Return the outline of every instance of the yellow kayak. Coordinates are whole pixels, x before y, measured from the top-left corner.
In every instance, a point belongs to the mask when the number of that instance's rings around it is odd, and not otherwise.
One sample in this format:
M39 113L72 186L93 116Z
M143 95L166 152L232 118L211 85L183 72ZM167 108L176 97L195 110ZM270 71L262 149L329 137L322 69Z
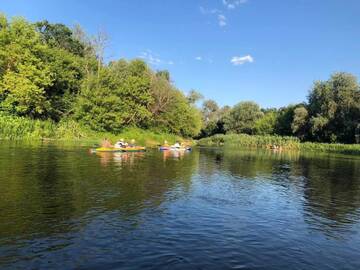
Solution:
M146 148L145 147L137 146L133 146L135 147L118 148L108 148L104 147L96 148L95 151L98 152L141 152L146 150Z

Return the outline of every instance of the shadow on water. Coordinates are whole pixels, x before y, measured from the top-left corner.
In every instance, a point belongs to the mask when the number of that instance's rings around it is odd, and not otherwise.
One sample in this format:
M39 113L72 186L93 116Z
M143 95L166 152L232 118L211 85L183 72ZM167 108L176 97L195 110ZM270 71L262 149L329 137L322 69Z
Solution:
M143 153L90 153L87 146L47 142L40 144L1 144L0 152L0 268L56 269L69 268L87 269L136 268L166 268L181 269L218 268L277 269L282 268L305 269L336 269L335 265L346 264L348 269L358 269L360 262L355 258L360 251L359 223L360 217L360 158L290 152L255 151L224 149L196 149L192 152L150 151ZM326 253L319 255L318 249L325 249Z

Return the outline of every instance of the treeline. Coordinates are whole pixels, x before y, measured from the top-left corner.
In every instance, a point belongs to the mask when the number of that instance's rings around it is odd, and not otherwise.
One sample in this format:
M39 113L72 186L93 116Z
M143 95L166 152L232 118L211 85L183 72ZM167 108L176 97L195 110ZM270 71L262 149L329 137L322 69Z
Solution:
M165 71L152 71L144 61L139 59L128 61L122 59L108 63L104 61L104 50L108 39L104 33L100 33L93 37L88 36L78 25L72 29L62 24L52 24L47 21L32 23L22 18L7 19L5 15L0 15L0 113L9 115L56 122L75 121L96 131L117 133L127 127L135 127L163 132L168 132L187 137L196 136L201 128L201 115L199 110L195 107L192 95L186 96L172 84L169 72Z
M195 106L202 97L195 90L186 95L174 86L168 71L153 71L142 59L128 60L121 59L107 63L104 59L104 51L107 44L107 36L101 32L94 36L89 36L78 25L71 29L63 24L54 24L44 21L33 23L21 18L7 19L5 15L0 15L0 115L50 121L63 127L75 125L67 123L72 122L98 132L120 133L124 128L133 128L150 129L156 132L165 132L187 137L203 138L218 134L237 134L295 136L302 141L354 143L359 141L360 127L360 87L355 76L345 73L335 73L326 81L315 82L306 102L281 108L264 109L254 102L249 101L241 102L232 107L227 106L220 108L214 100L205 100L201 108Z
M355 76L347 73L334 73L329 80L315 82L309 94L306 102L277 109L263 109L257 104L251 101L241 102L231 108L227 106L221 108L212 100L208 100L204 102L202 108L204 125L200 137L206 137L221 133L231 133L257 135L267 135L296 136L302 141L353 143L359 143L360 135L360 86Z

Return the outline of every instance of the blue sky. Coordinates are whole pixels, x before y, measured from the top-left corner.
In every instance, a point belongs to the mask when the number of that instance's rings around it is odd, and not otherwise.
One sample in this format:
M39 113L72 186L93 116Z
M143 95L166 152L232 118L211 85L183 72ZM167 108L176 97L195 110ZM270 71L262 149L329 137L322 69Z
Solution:
M88 33L95 33L100 29L105 29L111 39L107 51L107 59L144 57L156 69L167 69L171 72L174 83L184 91L195 89L203 93L205 97L214 99L221 105L231 105L244 100L254 100L263 107L278 107L293 103L304 101L314 80L325 80L334 71L345 71L360 76L360 0L348 0L221 0L123 0L119 1L101 0L51 0L1 0L0 10L9 16L20 15L32 21L47 19L52 22L61 22L70 26L79 23Z

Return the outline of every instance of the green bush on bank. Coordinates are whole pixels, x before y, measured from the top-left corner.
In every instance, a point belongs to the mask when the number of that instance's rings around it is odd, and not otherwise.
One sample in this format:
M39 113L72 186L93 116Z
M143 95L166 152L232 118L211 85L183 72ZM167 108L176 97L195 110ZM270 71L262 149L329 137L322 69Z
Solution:
M265 136L259 135L235 134L228 134L226 135L222 134L218 134L213 136L201 139L198 141L198 145L203 146L223 146L221 145L236 147L267 148L265 147L271 148L269 147L275 146L290 149L300 149L300 141L298 138L292 137L270 136L272 135Z
M114 142L122 138L129 141L134 138L137 143L151 147L152 146L156 146L161 144L166 140L170 143L174 143L177 141L183 141L183 138L177 135L148 130L144 130L133 127L124 128L120 133L116 134L104 132L97 132L79 124L79 123L71 119L67 120L63 120L58 123L48 120L36 120L24 117L18 117L0 113L0 139L19 140L38 140L43 139L66 140L79 140L88 141L94 143L98 143L102 138L107 138Z
M318 143L306 142L301 144L301 150L304 151L318 151L335 153L348 154L360 155L360 144L340 144L336 143L332 144L326 143Z
M236 147L259 148L272 148L273 146L280 147L283 149L295 150L308 151L316 151L337 153L346 154L360 154L360 144L339 144L319 143L315 143L309 142L301 143L299 139L292 137L270 136L249 135L243 134L230 134L226 135L222 134L218 134L213 136L205 138L198 141L198 146L217 146Z

